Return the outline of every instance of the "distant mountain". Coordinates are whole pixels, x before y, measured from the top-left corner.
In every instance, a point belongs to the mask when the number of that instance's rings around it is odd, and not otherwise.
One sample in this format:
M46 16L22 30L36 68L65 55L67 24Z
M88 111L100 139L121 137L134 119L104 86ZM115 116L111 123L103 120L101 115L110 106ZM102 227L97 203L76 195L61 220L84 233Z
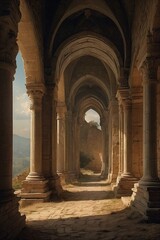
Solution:
M30 139L16 135L13 135L13 176L15 176L19 174L25 170L29 167L30 157Z

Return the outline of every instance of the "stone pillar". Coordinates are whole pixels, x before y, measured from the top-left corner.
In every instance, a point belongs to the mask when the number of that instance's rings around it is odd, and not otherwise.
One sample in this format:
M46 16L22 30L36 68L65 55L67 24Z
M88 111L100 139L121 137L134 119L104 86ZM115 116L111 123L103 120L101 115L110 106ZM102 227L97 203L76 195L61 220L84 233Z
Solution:
M12 167L13 163L12 161L13 155L12 151L13 145L12 141L13 133L13 116L12 103L13 99L12 88L12 84L14 77L16 66L16 56L18 52L18 46L16 42L18 27L18 23L20 19L19 5L19 1L3 1L3 3L0 3L0 136L1 140L0 149L0 239L10 240L15 238L24 226L25 224L25 220L24 216L22 217L18 210L19 205L17 196L14 194L14 190L12 188Z
M139 179L142 177L142 171L143 173L142 167L143 169L143 162L142 164L143 158L143 148L142 150L143 142L143 105L142 98L143 96L142 87L135 87L131 89L132 99L132 171L135 177Z
M132 141L131 143L132 135L132 130L131 126L132 120L131 122L132 118L131 100L128 96L126 97L124 98L123 102L124 120L124 163L123 174L122 172L123 177L130 177L132 169L131 168L132 164L131 160L132 156L131 147ZM128 95L128 91L127 94Z
M74 112L73 121L73 160L74 158L73 167L73 172L75 176L75 178L78 178L80 175L80 127L82 120L82 118L78 117L78 116L77 112Z
M66 140L65 138L66 143L65 160L66 158L65 165L65 178L66 182L70 182L75 179L75 174L73 166L73 134L73 122L71 109L66 112Z
M123 123L121 123L121 131L124 131L119 134L123 136L119 137L124 141L123 144L123 155L119 155L123 157L123 169L121 173L122 174L118 176L115 191L115 193L117 197L127 195L131 195L132 192L131 189L134 185L134 183L138 181L137 179L133 177L132 172L132 112L131 99L129 89L125 88L123 89L119 89L117 93L117 97L119 101L119 106L121 107L122 106L119 113L123 115ZM121 116L121 121L122 119L122 115Z
M44 92L43 86L27 86L27 92L31 101L30 109L31 111L31 139L30 150L31 154L30 155L30 172L27 178L27 180L44 180L42 171L42 99Z
M148 55L143 65L143 126L143 176L137 185L136 184L133 190L132 199L132 206L139 210L146 218L149 221L160 222L160 181L158 177L157 164L157 83L158 85L157 77L158 65L156 61L156 57L152 55L154 52L152 46L151 36L149 34L148 39L148 44L147 42L148 52L147 50Z
M52 105L53 87L54 89L53 84L48 83L46 86L46 90L44 95L42 99L42 163L43 175L46 179L50 179L52 175L52 130L51 132L52 126ZM47 83L47 78L48 76L45 77Z
M120 147L119 152L120 150L119 163L119 175L120 177L123 171L124 165L124 114L122 104L120 104L119 107L119 119L120 117L119 124L119 130L120 128L119 135Z
M57 173L57 109L57 95L58 89L56 83L53 89L51 101L52 101L52 106L51 113L52 111L51 121L52 125L51 130L52 138L51 143L52 147L52 157L51 162L52 160L51 170L50 187L52 191L52 199L59 198L60 198L62 193L63 189L62 190L61 180L58 174Z
M60 176L62 180L64 179L65 165L65 116L66 108L64 104L58 103L57 110L57 172Z
M109 145L108 137L109 133L108 135L108 122L107 124L108 118L108 111L105 111L104 116L103 120L102 118L101 120L102 136L102 142L103 146L102 155L102 165L101 174L101 178L108 178L108 169L109 165L108 167L109 153L109 147L108 143Z
M119 125L118 108L118 103L116 100L112 100L110 103L109 108L109 114L110 122L109 127L110 131L109 135L109 149L111 149L110 154L109 165L109 181L115 184L118 173L118 163L117 159L119 158L119 137L118 139L119 131Z
M30 98L31 102L31 107L30 105L31 113L31 136L30 165L30 172L26 179L23 183L23 187L21 193L22 201L22 205L30 204L31 203L47 201L50 197L50 193L48 187L48 181L44 178L43 174L42 163L42 99L44 92L44 85L42 84L31 84L26 86L27 88L27 92Z

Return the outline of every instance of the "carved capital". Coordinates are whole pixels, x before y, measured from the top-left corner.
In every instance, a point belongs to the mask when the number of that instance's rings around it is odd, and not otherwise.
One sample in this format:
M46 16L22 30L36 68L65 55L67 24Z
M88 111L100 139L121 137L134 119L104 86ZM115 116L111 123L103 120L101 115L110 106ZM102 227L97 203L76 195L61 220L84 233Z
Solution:
M18 52L17 37L18 27L18 23L20 20L21 15L19 9L19 0L1 0L0 3L0 68L4 68L10 71L14 74L15 73L16 65L16 56Z
M136 87L131 89L131 94L132 102L135 103L142 103L143 95L143 88L141 87Z
M5 65L7 65L9 70L14 69L11 71L15 71L16 67L16 56L18 52L18 48L17 41L16 39L17 35L10 27L7 23L4 23L0 22L0 67L6 68Z
M158 63L156 58L151 56L150 57L146 57L146 59L143 64L141 68L141 70L143 78L143 83L146 83L157 82L157 77Z
M127 68L122 68L120 72L120 79L119 77L120 88L128 88L128 84L129 74L129 69Z
M27 93L31 101L30 108L32 110L41 110L42 106L42 98L45 92L45 89L43 84L36 84L38 85L34 84L36 85L32 84L28 84L30 85L26 85L27 91Z
M119 105L121 105L124 107L122 108L127 108L131 107L131 100L130 89L125 89L127 88L121 89L123 88L119 89L117 92L117 95L116 95L118 99L119 103Z
M56 108L57 112L57 119L60 120L64 120L65 118L65 114L67 110L65 105L66 104L62 103L59 102L57 106L57 110Z

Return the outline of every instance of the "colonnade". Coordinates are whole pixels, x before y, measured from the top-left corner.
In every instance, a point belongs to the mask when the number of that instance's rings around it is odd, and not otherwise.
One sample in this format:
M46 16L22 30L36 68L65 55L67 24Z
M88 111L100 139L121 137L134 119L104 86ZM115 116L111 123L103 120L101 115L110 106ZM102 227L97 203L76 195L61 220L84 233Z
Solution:
M58 149L57 160L57 171L63 180L65 179L66 182L71 181L78 178L80 173L80 127L84 120L83 119L84 117L82 113L81 113L69 111L68 112L64 104L59 103L57 106L57 122L58 126L57 133L57 145ZM103 146L102 147L102 159L103 163L102 176L107 178L108 174L108 167L109 162L108 151L108 138L109 140L107 123L108 119L108 110L104 115L103 119L101 119L102 137Z
M158 176L158 169L157 164L158 166L157 151L157 123L158 125L157 114L158 108L157 103L157 99L158 81L157 77L158 71L158 60L159 58L157 48L156 50L157 45L153 41L153 36L149 33L148 37L147 48L147 56L142 66L143 86L143 175L139 182L135 186L133 190L132 201L132 206L139 210L149 221L160 222L160 180Z

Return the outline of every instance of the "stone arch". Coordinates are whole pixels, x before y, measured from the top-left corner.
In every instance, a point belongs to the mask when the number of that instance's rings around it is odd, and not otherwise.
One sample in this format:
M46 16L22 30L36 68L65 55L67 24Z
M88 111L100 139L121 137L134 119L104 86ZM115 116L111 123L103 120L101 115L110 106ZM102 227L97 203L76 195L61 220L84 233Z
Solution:
M26 77L26 84L42 84L44 81L43 64L42 53L42 49L40 49L38 41L39 42L40 41L39 34L35 27L33 17L31 10L28 5L26 0L21 0L20 2L21 20L19 24L18 40L18 44L24 61L24 65Z
M106 124L108 120L108 113L107 108L103 105L101 101L92 96L88 96L85 100L81 99L77 107L78 111L76 112L77 120L77 137L78 145L76 141L74 141L74 147L75 151L74 152L73 159L76 159L77 163L76 164L79 168L79 154L80 148L79 150L80 142L80 128L82 121L83 123L85 113L90 109L93 109L100 117L100 123L102 131L102 146L102 151L100 155L99 156L99 160L101 163L101 176L103 177L107 177L108 167L108 158L109 160L108 153L108 133L107 124ZM80 168L76 170L79 174L80 171Z
M92 97L87 96L89 97L84 100L86 101L82 101L79 103L79 107L78 110L79 108L78 115L80 119L85 113L86 112L90 109L91 109L95 110L99 115L101 120L102 119L104 118L104 111L106 108L105 109L101 102L96 99Z
M106 94L106 97L107 95L109 100L111 97L110 91L109 90L105 84L98 78L95 76L93 76L89 74L87 75L86 75L82 77L75 82L70 91L69 102L73 103L74 105L74 100L75 96L77 93L79 88L84 85L86 81L88 81L92 80L92 83L96 84L101 87Z
M99 59L103 62L107 64L113 72L117 81L119 80L120 72L121 60L120 56L117 51L112 47L114 46L110 46L110 43L106 44L101 38L94 36L89 35L85 36L86 37L80 35L80 36L75 39L74 39L67 44L66 43L62 49L61 47L61 51L57 54L58 56L55 69L56 69L55 78L56 79L58 80L68 64L78 57L85 55L90 55L95 57Z
M51 35L51 40L49 44L49 53L51 54L54 39L58 30L64 21L68 18L75 13L81 11L79 10L90 9L95 10L98 12L111 19L117 27L122 37L123 41L125 54L125 59L126 57L126 49L127 45L124 33L123 28L118 21L109 7L103 0L98 0L100 1L95 0L94 2L90 0L86 0L88 1L75 2L77 3L75 5L73 1L68 8L68 11L66 11L59 21L59 22L56 27L52 26Z

